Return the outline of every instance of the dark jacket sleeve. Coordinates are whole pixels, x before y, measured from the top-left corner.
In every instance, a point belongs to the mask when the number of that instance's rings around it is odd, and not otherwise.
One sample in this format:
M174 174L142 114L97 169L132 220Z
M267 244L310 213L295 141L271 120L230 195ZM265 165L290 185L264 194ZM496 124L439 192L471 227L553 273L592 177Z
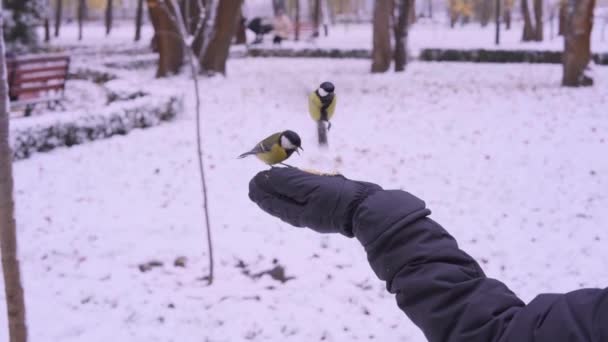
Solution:
M608 341L608 290L589 289L558 295L542 295L526 305L501 282L487 277L473 258L458 248L456 241L438 224L427 217L430 213L423 201L406 192L398 191L380 191L370 196L358 206L353 216L353 232L366 250L370 264L379 278L386 281L388 290L396 295L398 306L423 332L430 342L512 342Z

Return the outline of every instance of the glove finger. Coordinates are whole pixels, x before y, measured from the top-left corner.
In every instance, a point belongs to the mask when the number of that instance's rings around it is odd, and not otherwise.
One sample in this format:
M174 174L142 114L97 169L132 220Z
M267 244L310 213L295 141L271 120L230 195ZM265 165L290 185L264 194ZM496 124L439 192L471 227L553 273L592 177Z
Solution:
M281 195L289 198L298 203L303 204L307 203L310 198L311 193L323 186L331 186L335 181L335 177L344 177L340 176L323 176L307 172L294 168L273 168L264 177L260 177L260 184L265 187Z
M300 216L304 210L304 206L301 204L294 201L288 197L275 192L266 181L268 171L259 172L250 182L249 187L249 198L263 210L270 214L283 220L293 225L301 226L300 220L301 222Z

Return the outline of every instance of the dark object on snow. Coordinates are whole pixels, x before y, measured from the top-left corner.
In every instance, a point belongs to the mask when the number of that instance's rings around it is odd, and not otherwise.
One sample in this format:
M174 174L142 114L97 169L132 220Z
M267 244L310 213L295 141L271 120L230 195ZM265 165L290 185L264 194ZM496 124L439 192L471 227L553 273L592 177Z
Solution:
M176 258L174 262L174 266L176 267L180 267L184 268L186 267L187 259L187 258L183 256L179 256L181 257Z
M386 281L388 291L396 294L398 306L422 330L430 342L527 342L608 341L608 289L584 289L564 294L541 294L527 305L501 282L487 277L475 260L459 248L454 238L437 223L429 218L430 212L423 201L404 191L384 190L372 183L351 181L340 175L322 176L291 168L276 168L259 173L250 183L250 198L267 212L297 227L307 227L322 233L338 232L349 237L355 236L364 247L372 268L379 278Z
M258 17L254 17L249 23L246 27L256 34L256 37L253 44L260 44L263 40L263 36L273 30L273 25L269 23L264 22L262 18Z
M162 267L163 265L163 263L159 261L154 260L138 265L139 270L143 273L147 272L156 267Z

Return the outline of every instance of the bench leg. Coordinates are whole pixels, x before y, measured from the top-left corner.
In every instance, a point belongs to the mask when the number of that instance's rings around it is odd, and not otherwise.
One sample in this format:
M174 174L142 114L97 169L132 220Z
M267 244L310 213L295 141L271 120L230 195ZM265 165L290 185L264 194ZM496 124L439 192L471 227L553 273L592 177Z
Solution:
M29 117L27 116L31 116L32 113L35 106L36 105L30 104L32 105L26 105L24 113L24 116Z

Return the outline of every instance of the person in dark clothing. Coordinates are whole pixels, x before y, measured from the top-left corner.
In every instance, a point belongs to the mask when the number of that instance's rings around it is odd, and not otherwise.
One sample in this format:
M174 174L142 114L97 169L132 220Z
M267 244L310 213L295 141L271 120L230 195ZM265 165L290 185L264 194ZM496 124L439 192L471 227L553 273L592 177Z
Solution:
M267 22L263 18L255 17L249 22L247 26L250 30L256 34L256 37L252 44L258 44L263 42L263 36L273 30L273 25Z
M339 233L348 237L354 237L363 245L372 269L378 277L386 282L388 291L395 294L399 308L422 330L430 342L604 342L608 341L608 289L583 289L564 294L542 294L526 304L501 282L487 277L474 259L459 248L454 238L436 222L429 218L430 211L422 200L404 191L383 189L376 184L350 180L340 175L319 175L292 168L273 168L256 175L249 184L249 196L261 209L296 227L308 227L320 233Z

